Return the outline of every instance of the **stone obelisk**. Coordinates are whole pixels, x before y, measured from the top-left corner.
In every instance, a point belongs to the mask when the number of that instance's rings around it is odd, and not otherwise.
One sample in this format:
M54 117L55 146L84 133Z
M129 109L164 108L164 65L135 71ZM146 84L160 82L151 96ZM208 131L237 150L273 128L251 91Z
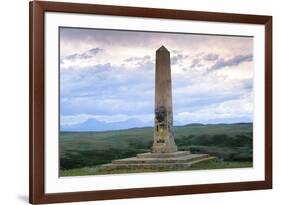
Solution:
M170 59L170 52L162 45L156 52L156 63L155 86L155 115L154 136L154 140L152 148L152 152L140 153L135 157L113 160L112 163L103 165L99 168L102 170L111 170L111 171L120 169L140 169L140 173L147 169L151 170L155 169L159 172L159 169L185 169L199 162L216 159L208 154L191 154L190 151L177 151L177 147L174 140L173 123L172 96L171 76Z
M174 139L173 125L172 94L171 77L170 58L170 54L168 50L162 45L156 52L156 60L155 83L155 120L154 129L154 142L152 148L152 153L169 153L178 151Z

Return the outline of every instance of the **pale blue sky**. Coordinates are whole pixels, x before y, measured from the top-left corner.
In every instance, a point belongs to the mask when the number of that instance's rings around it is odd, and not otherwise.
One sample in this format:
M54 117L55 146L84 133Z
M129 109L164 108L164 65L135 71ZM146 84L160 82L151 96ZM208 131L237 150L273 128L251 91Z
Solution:
M61 96L60 100L61 122L62 129L81 126L79 125L91 121L97 123L93 126L93 130L99 130L94 126L101 126L111 128L119 123L123 126L134 127L136 123L142 126L153 126L154 100L155 51L163 44L170 52L172 77L174 116L174 124L181 125L192 123L219 123L248 122L252 121L253 105L253 74L254 70L253 55L253 39L248 37L213 36L203 35L179 34L142 32L61 28L60 33L60 82Z

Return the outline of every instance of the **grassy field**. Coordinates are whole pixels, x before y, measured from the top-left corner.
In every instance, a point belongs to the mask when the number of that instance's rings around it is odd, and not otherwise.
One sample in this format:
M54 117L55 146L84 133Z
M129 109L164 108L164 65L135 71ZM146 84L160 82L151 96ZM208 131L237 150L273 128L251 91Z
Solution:
M152 145L153 133L152 128L136 128L126 130L102 132L60 132L60 175L65 176L103 174L113 173L98 170L99 165L109 163L113 160L122 158L133 157L138 153L149 152ZM189 150L193 153L208 153L217 157L218 160L197 164L187 169L214 169L227 168L252 167L252 123L241 123L239 124L200 125L175 126L175 140L179 150ZM129 172L164 171L171 171L169 170L119 170L118 173Z
M203 162L196 164L189 168L181 169L125 169L111 170L99 169L99 166L88 167L73 169L65 170L61 170L60 175L63 176L75 176L94 175L114 174L129 173L157 172L174 171L180 171L197 170L218 169L239 168L248 168L252 167L252 162L250 161L225 161L215 160L211 160L209 161Z

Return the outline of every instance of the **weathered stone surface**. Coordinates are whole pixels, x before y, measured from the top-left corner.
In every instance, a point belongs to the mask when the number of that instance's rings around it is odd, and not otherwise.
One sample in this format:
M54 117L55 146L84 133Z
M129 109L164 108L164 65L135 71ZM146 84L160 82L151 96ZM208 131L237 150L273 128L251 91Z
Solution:
M215 157L213 157L207 154L190 154L187 152L178 152L179 155L175 157L172 156L164 158L160 155L156 157L156 156L149 158L147 157L150 156L152 156L151 153L145 153L141 154L141 155L146 157L135 157L117 160L113 160L111 164L106 164L101 166L101 168L110 169L116 169L120 168L124 169L146 169L161 168L165 169L174 168L187 168L193 165L193 164L201 162L215 159Z
M143 164L148 163L155 163L153 164L160 163L183 163L191 161L196 159L201 159L209 157L209 155L207 154L188 154L184 156L165 158L160 157L150 158L139 158L135 157L122 159L112 161L113 164L135 164L139 163Z
M156 60L155 83L155 109L154 142L152 148L152 153L169 153L177 151L177 147L174 140L173 121L172 98L171 74L170 61L170 54L168 50L162 45L156 52Z
M185 156L191 153L189 152L191 151L177 151L179 152L165 153L145 153L137 154L136 158L167 158L178 157Z

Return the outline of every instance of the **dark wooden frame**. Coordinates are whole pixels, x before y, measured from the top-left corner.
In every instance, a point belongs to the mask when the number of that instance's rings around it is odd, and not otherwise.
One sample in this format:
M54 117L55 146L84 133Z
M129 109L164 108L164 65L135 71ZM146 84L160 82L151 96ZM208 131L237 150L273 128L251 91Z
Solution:
M263 189L268 189L272 188L272 16L253 15L191 11L145 8L111 6L86 4L48 2L34 1L30 3L29 7L30 11L30 33L29 37L30 47L30 69L29 73L30 81L30 102L29 106L30 124L29 161L30 159L29 172L29 202L34 204L64 202L113 199L175 195L203 193L233 191ZM265 49L264 53L265 57L265 115L265 181L260 181L194 185L143 188L131 189L107 190L79 192L46 194L44 191L44 100L45 96L44 87L44 13L48 11L55 12L82 13L87 14L97 14L119 16L142 17L169 19L196 20L202 21L256 24L265 25Z

